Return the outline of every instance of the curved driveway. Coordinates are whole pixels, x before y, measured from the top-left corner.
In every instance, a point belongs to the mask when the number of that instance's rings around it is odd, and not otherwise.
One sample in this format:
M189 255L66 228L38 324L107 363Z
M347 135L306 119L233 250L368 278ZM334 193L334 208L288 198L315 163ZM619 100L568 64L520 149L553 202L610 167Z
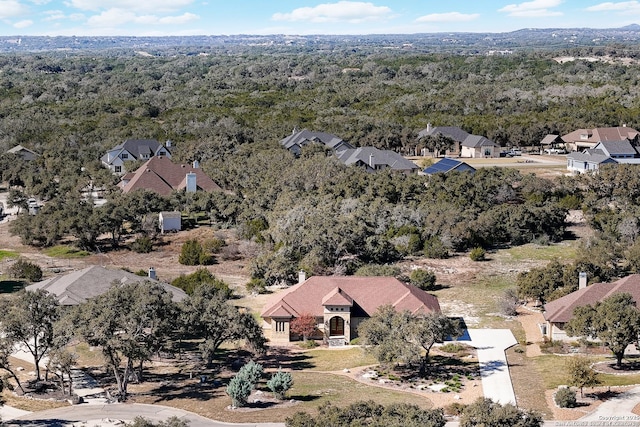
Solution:
M31 413L7 422L2 425L15 426L42 427L62 427L74 423L78 423L109 418L115 420L132 421L135 417L140 416L155 422L164 421L173 416L189 422L189 427L236 427L240 426L251 427L284 427L284 423L257 423L240 424L217 422L193 413L174 408L158 405L134 404L109 404L95 405L78 405Z

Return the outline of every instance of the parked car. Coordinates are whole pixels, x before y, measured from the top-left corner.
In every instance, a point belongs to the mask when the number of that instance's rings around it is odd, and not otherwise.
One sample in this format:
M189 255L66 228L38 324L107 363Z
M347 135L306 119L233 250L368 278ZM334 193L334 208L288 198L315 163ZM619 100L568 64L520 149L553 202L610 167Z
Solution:
M543 151L547 154L552 155L565 154L567 153L565 149L563 148L549 148L551 149L546 149Z

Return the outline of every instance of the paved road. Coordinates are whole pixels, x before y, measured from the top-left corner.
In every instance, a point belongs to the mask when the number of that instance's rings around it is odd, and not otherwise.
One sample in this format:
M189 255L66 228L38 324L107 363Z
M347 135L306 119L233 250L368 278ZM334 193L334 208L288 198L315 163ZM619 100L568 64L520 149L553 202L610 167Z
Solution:
M163 421L173 416L189 422L189 427L236 427L240 426L251 427L284 427L284 423L257 423L242 424L217 422L186 411L159 405L129 404L107 404L103 405L76 405L28 414L8 422L3 425L12 426L45 427L62 427L77 423L92 421L89 425L100 425L99 420L107 419L114 420L132 421L137 415L153 421Z
M484 396L502 404L510 403L516 405L516 400L506 358L505 350L516 344L517 341L509 329L467 329L468 335L459 340L468 344L477 349L479 363Z

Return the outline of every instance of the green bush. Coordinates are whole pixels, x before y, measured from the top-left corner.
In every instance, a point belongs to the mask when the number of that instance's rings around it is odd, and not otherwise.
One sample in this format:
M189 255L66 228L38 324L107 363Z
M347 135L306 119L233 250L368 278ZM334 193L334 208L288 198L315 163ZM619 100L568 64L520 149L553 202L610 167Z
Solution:
M253 278L245 285L246 289L248 292L253 293L263 294L267 293L266 284L266 283L264 279L257 278Z
M424 254L427 258L440 259L444 259L449 257L449 252L447 248L438 236L432 236L425 240L424 247Z
M567 387L563 387L558 390L555 395L554 398L555 403L561 408L572 408L576 406L577 402L576 396L576 392Z
M232 292L227 283L217 278L208 270L206 268L200 267L194 273L187 275L181 275L172 281L171 285L179 288L189 295L192 295L195 289L199 286L205 283L210 284L223 295L228 298L230 297Z
M410 283L415 286L423 290L427 291L434 290L436 282L436 277L435 273L430 270L416 269L411 272L410 277Z
M135 239L135 240L131 245L131 250L137 253L148 253L152 252L153 248L153 243L152 239L146 236L142 236L144 237L139 237Z
M241 368L236 376L242 376L246 378L255 386L260 380L264 371L263 366L253 361L250 361Z
M484 261L486 258L486 251L481 247L474 247L470 252L470 259L474 261Z
M213 237L215 238L205 240L202 246L205 251L209 253L215 254L219 252L226 244L225 240L217 237Z
M445 414L453 416L458 416L462 414L466 405L456 402L454 402L444 407Z
M206 252L201 244L195 239L189 239L183 244L181 249L181 253L179 257L179 263L185 265L208 265L213 262L213 258Z
M251 383L248 378L240 375L235 375L230 381L226 389L226 393L232 400L232 405L235 407L241 407L245 406L250 395L255 385Z
M36 282L41 280L43 276L42 270L37 264L27 261L23 259L18 259L8 270L9 276L13 278L24 279L31 282Z
M401 273L400 268L395 266L390 265L368 264L360 267L355 271L355 276L381 276L398 277Z
M293 384L293 380L291 374L286 372L279 371L275 373L267 383L267 387L273 392L277 399L283 400L287 391L291 388Z

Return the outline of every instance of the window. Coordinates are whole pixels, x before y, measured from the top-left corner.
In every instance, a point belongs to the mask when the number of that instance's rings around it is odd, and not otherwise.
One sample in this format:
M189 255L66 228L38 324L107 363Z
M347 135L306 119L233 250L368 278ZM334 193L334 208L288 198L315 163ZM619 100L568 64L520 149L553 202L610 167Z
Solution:
M285 332L285 322L283 321L277 321L276 320L275 325L276 332Z
M122 158L120 159L128 159L128 153L121 153L120 157Z
M122 166L115 166L114 169L115 173L121 173L122 171Z
M157 154L161 156L167 155L166 154L166 152L162 151L161 151Z

